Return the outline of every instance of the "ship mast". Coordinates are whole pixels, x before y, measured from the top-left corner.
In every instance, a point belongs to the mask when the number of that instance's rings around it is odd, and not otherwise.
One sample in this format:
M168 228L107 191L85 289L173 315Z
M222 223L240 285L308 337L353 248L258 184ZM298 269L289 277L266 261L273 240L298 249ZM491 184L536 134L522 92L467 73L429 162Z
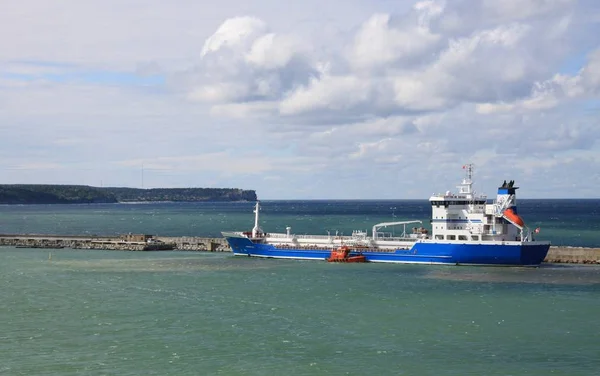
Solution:
M262 234L262 230L259 226L259 214L260 206L258 201L257 200L254 211L255 215L255 222L254 226L252 230L252 237L256 239L257 236Z
M467 170L466 171L466 175L464 179L463 177L462 183L457 186L458 189L459 187L459 193L464 195L469 199L473 199L473 195L472 186L473 182L472 180L473 168L473 164L465 164L467 165L463 165L463 169Z
M463 169L465 169L465 178L463 178L462 183L458 187L460 191L460 194L464 195L468 202L468 212L470 213L474 212L475 208L475 197L474 193L472 189L473 181L472 179L473 175L473 165L474 164L471 163L463 165Z

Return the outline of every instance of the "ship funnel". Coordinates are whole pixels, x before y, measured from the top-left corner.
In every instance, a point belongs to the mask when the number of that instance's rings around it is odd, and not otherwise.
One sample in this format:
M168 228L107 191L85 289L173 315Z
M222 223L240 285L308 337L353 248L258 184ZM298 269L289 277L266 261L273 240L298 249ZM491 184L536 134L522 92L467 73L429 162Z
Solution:
M517 212L516 203L516 190L519 188L514 186L514 179L508 182L505 180L502 185L498 188L497 197L495 201L495 211L497 216L503 216L504 211L510 208L516 213Z
M516 200L516 190L519 188L515 186L515 180L505 181L502 184L498 189L497 197L495 205L496 207L496 215L505 219L517 227L522 230L525 225L524 221L518 214Z

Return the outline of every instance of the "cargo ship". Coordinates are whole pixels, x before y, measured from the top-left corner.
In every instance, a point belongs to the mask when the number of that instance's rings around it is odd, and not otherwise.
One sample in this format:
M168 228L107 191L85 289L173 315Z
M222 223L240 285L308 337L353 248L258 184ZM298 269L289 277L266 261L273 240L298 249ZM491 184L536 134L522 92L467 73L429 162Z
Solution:
M551 242L535 240L540 228L530 229L517 211L516 192L518 188L513 180L503 182L498 189L496 198L489 202L486 195L477 195L473 190L473 164L463 165L465 176L457 187L457 192L448 191L442 194L434 194L429 199L432 209L431 230L422 226L422 221L403 221L378 223L373 226L370 234L363 230L354 230L351 235L340 236L328 234L318 235L295 235L288 226L285 233L265 233L259 225L260 202L256 203L254 210L254 226L251 231L241 231L221 232L235 256L313 260L330 260L344 248L346 257L371 262L417 264L484 265L503 266L540 266L548 252ZM382 231L391 227L402 230L391 232Z

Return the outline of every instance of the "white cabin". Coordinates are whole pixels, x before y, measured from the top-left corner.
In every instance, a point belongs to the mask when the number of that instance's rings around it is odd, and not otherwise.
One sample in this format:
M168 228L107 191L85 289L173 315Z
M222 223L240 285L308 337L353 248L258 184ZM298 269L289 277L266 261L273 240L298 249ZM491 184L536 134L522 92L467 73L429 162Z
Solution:
M448 192L431 196L429 200L432 206L432 214L431 223L433 240L456 241L524 241L523 231L524 223L517 213L515 192L518 188L513 186L514 182L504 183L498 190L497 199L492 203L487 203L486 195L477 195L472 189L472 177L473 165L469 164L462 167L466 170L466 176L458 186L458 193Z

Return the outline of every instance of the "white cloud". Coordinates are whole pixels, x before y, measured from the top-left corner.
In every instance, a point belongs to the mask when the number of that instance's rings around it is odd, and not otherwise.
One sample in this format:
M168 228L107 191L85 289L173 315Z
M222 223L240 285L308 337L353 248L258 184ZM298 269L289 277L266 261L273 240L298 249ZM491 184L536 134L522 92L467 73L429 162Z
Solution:
M305 87L299 88L281 102L280 110L282 114L286 115L299 113L323 109L342 110L346 110L366 101L370 98L370 90L369 83L353 76L323 76L319 79L312 79L310 83Z
M217 31L206 40L197 64L192 68L180 73L174 81L174 86L187 91L187 98L193 101L208 102L221 104L273 100L281 98L286 92L307 82L318 73L308 60L307 47L299 39L289 35L281 35L269 32L265 22L253 17L236 17L224 21Z
M440 41L440 36L431 32L426 21L417 22L422 18L409 20L393 20L390 14L379 14L373 16L363 24L355 36L349 58L350 64L359 69L366 69L389 68L391 64L408 64L417 62L421 59L428 59L427 53L431 53L433 47Z
M591 97L598 94L600 87L600 48L590 54L587 64L575 75L571 76L559 74L554 75L551 79L534 83L529 96L509 103L504 102L496 103L484 103L478 104L477 109L479 113L489 114L497 112L539 110L547 110L568 102L570 100L581 97Z
M274 103L266 101L254 101L256 102L244 103L237 103L219 104L211 106L210 114L216 117L221 118L246 119L253 118L265 118L274 116L277 112L277 109Z
M249 85L239 82L223 82L221 83L214 83L210 85L201 85L195 88L192 88L188 96L189 99L193 101L216 102L229 102L247 98L251 92Z
M530 26L513 23L475 32L468 36L447 40L445 46L439 44L440 37L430 33L428 27L431 17L437 17L444 9L439 6L431 12L429 8L422 5L414 7L419 11L411 13L412 19L402 18L403 23L391 27L390 15L375 15L364 23L351 41L353 46L347 62L340 65L335 58L326 63L310 55L310 50L299 48L300 43L282 43L278 54L264 52L266 48L274 46L276 37L288 42L295 39L289 36L280 37L272 33L238 32L234 35L253 35L241 48L226 56L231 66L211 65L208 75L222 77L221 83L210 84L200 81L190 97L198 100L235 102L247 100L266 99L278 102L281 114L286 116L317 112L328 118L331 112L352 112L361 117L365 114L383 115L394 113L431 111L449 108L465 100L474 102L513 97L522 93L536 75L537 69L527 45ZM301 65L289 65L294 53ZM281 78L290 76L295 78L284 83ZM419 38L427 34L428 41ZM424 56L425 51L435 58ZM425 22L423 14L429 14ZM438 51L432 55L434 46ZM234 85L226 80L235 80ZM262 24L255 20L252 24Z
M249 17L236 17L228 19L218 28L216 32L207 39L202 49L201 54L203 57L210 53L216 52L223 48L229 48L233 49L240 48L247 49L258 36L264 35L267 31L267 25L261 20L254 17Z
M600 48L593 51L589 57L588 62L580 74L583 86L591 93L598 94L600 90Z
M376 142L360 143L358 145L358 150L350 155L351 158L354 159L362 158L368 156L368 154L375 152L380 152L385 151L389 148L390 142L393 140L390 138L386 138L386 139L375 141Z
M257 67L261 67L265 69L275 69L284 67L289 64L291 60L305 48L299 41L292 37L277 35L273 33L269 33L260 37L255 40L246 56L246 60Z
M583 182L573 194L583 196L591 194L585 183L598 174L600 61L595 1L485 0L370 2L355 0L322 2L314 0L292 3L264 0L248 3L231 0L215 2L183 0L174 5L154 0L51 2L28 0L13 4L0 15L0 162L4 182L55 182L138 186L141 165L146 169L146 186L224 186L256 189L262 198L425 198L429 193L453 187L464 163L471 161L477 165L478 190L493 191L499 176L518 179L526 196L562 194L547 190L549 184L563 184L553 177L568 173L571 179Z
M499 19L504 21L508 20L525 19L538 16L557 11L563 11L574 4L576 0L504 0L500 1L490 0L483 0L482 5L484 12Z

